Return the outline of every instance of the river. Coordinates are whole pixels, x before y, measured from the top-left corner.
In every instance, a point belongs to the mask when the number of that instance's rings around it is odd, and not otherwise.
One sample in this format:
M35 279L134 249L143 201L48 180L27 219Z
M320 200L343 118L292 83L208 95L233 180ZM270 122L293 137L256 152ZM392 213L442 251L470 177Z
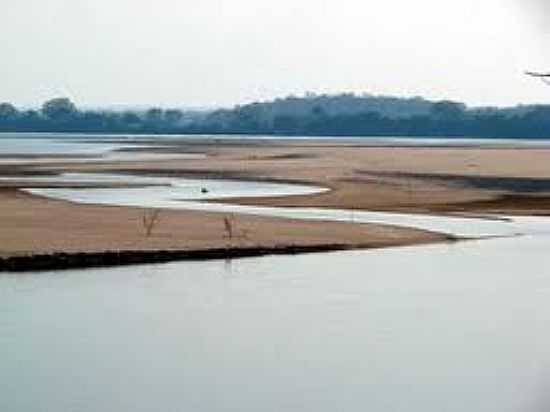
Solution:
M0 410L13 412L44 411L260 411L417 411L522 412L547 410L550 379L550 262L546 235L519 238L370 251L237 260L230 262L200 262L20 275L0 275L0 349L2 354Z
M194 262L57 272L0 275L0 411L20 412L39 411L73 412L118 411L247 411L492 412L541 412L550 409L550 292L549 219L532 217L498 220L468 219L342 211L282 210L280 214L296 213L305 218L372 221L435 229L463 236L500 236L492 239L403 248L293 256L278 256L227 261ZM164 207L204 207L199 198L168 196L156 187L127 189L133 196L119 190L115 201L107 188L78 193L92 201L123 203L135 201L136 190L150 191L141 200L170 202ZM240 212L272 214L271 208L259 208ZM75 195L73 190L44 193L64 197Z

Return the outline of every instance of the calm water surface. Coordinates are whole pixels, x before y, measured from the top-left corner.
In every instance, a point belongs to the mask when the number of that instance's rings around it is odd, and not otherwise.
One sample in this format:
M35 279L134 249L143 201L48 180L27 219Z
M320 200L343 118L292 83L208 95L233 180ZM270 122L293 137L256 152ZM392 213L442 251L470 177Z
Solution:
M8 154L13 155L93 155L105 153L120 148L122 145L103 143L86 144L73 141L49 138L50 139L29 137L25 138L0 136L0 154L4 155Z
M181 263L111 269L0 276L0 410L15 412L42 411L332 411L418 411L519 412L548 410L550 406L550 265L547 236L530 237L374 251L250 259L227 262Z
M117 145L124 145L124 140L131 142L157 140L161 142L170 142L187 139L194 140L198 139L215 140L252 140L331 141L358 143L369 145L432 146L481 146L486 145L495 146L550 147L550 139L497 139L442 137L372 137L368 136L358 137L308 136L237 135L193 135L101 134L71 133L0 133L0 153L59 153L54 150L62 150L66 153L89 152L91 146L110 148ZM113 141L113 146L105 142Z
M0 164L12 164L21 163L24 159L24 163L47 163L48 159L29 159L28 156L41 156L54 159L61 157L73 161L103 160L114 161L159 160L180 159L184 158L197 159L204 158L204 154L196 153L178 153L174 154L128 151L130 149L146 149L151 146L139 141L146 138L142 136L132 136L69 134L36 134L0 133ZM128 143L123 142L128 139Z

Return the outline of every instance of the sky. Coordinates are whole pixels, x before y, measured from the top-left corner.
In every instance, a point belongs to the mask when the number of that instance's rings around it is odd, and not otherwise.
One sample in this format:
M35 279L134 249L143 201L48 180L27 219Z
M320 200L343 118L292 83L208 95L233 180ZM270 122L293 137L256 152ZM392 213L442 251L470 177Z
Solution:
M550 103L550 87L523 74L525 70L550 71L550 1L541 0L193 0L0 0L0 101L9 101L20 106L37 106L51 97L68 96L81 106L136 105L157 105L165 107L212 107L227 106L295 94L348 92L458 100L474 106L491 105L504 106L533 103Z

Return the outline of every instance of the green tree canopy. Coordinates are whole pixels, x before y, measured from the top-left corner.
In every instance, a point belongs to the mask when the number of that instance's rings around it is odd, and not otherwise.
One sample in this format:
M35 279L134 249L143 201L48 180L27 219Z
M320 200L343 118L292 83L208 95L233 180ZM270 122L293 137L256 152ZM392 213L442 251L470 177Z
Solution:
M17 118L19 114L18 110L11 104L9 103L0 103L0 119L9 121Z
M41 110L43 115L47 118L52 120L61 121L68 120L74 117L78 112L77 108L71 100L67 98L56 98L48 101L44 103Z

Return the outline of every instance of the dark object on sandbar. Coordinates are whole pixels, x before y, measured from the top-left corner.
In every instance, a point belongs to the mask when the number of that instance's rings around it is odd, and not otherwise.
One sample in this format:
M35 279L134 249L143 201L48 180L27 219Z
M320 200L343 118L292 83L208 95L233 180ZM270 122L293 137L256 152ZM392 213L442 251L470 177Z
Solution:
M262 247L219 248L192 250L156 250L144 251L136 250L78 253L71 254L67 253L58 253L39 255L28 255L0 258L0 272L19 272L65 270L72 269L100 267L112 267L125 265L148 264L181 261L223 260L250 257L257 257L269 255L287 255L307 253L325 252L354 249L350 246L342 244L327 244L323 245L298 245Z
M204 194L209 193L209 190L208 189L203 187L202 189L201 187L201 193Z

